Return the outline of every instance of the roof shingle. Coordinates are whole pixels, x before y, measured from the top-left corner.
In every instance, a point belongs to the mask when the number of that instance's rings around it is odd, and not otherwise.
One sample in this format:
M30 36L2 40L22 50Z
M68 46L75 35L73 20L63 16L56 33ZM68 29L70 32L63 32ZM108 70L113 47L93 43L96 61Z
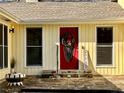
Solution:
M11 14L15 16L20 19L20 20L25 22L26 21L34 21L51 20L86 20L99 19L97 20L106 19L110 19L123 18L124 16L124 11L118 3L110 2L100 2L96 3L88 2L43 2L31 3L27 3L21 2L23 3L12 2L14 3L0 3L0 7L2 8Z

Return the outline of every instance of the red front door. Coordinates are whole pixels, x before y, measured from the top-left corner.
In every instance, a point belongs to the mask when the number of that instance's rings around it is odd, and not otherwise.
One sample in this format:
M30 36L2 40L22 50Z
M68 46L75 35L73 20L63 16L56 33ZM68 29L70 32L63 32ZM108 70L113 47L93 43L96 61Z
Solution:
M61 27L60 30L60 69L62 70L66 70L71 69L69 70L73 69L72 70L76 69L74 70L78 69L78 28L76 27Z

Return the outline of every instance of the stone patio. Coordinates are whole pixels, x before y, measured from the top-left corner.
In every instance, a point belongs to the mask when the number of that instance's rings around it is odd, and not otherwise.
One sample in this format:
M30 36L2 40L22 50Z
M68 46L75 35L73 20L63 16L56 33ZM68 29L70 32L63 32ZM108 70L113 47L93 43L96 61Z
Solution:
M123 92L124 88L124 76L104 76L106 77L100 76L95 76L92 78L81 77L79 78L68 78L64 77L59 79L47 78L42 78L34 76L27 76L23 83L24 83L24 86L18 87L17 86L9 87L7 86L7 82L5 81L0 84L0 93L13 93L11 92L17 93L22 88L33 88L31 87L35 88L50 89L76 89L80 90L81 88L81 90L88 89L92 89L109 90L122 90Z

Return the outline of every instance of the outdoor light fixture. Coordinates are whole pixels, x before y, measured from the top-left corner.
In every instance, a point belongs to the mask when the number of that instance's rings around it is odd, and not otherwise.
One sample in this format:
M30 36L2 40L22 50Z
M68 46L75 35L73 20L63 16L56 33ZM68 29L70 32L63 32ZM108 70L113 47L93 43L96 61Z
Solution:
M10 32L14 33L14 26L11 26L10 30L9 28L9 33L12 33Z
M57 46L59 46L59 43L56 43Z

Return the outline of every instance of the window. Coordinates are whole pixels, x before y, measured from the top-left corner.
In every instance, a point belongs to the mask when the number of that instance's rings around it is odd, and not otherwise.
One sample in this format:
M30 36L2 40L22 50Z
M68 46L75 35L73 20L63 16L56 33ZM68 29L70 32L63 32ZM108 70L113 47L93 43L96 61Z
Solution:
M111 0L111 2L118 2L118 0Z
M0 68L7 68L8 66L8 27L6 25L0 24Z
M113 39L113 28L111 27L97 27L97 63L98 67L100 65L112 65L112 51L113 45L112 47Z
M5 2L14 2L18 0L0 0L0 3Z
M27 44L26 48L27 62L27 66L41 66L42 64L42 28L27 28L26 31L26 35L27 39L26 40Z

